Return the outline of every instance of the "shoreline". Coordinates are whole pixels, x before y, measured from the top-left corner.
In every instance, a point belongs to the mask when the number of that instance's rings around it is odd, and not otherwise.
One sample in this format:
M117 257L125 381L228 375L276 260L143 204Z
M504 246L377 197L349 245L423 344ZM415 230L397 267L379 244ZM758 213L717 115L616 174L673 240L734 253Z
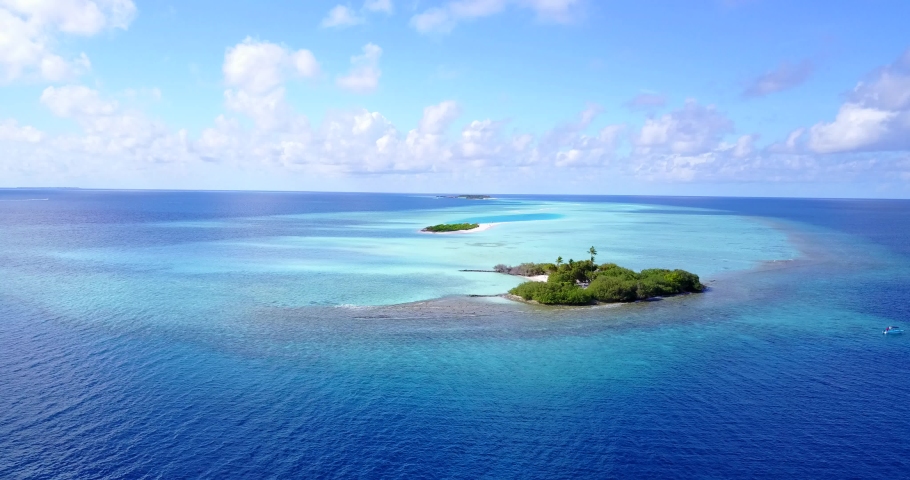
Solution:
M490 229L499 224L497 223L485 223L477 225L478 227L468 230L462 230L446 232L436 232L426 231L422 229L418 232L424 234L444 235L453 234L458 234L475 233L485 231Z
M547 274L540 274L542 275L530 276L525 276L513 275L515 276L526 279L526 281L540 282L545 283L548 281L549 275Z
M562 305L564 304L552 305L542 304L534 300L526 300L520 296L509 293L506 293L495 296L519 303L538 306L546 308L561 308L584 309L589 309L594 307L605 308L617 308L626 305L630 305L638 303L647 302L641 300L630 302L601 302L595 301L591 304L579 305ZM663 299L663 297L658 298Z

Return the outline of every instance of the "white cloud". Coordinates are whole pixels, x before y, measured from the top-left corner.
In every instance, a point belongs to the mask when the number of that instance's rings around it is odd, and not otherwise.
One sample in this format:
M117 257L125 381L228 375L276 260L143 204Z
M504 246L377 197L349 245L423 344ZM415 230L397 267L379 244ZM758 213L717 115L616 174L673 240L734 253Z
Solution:
M313 54L308 50L302 49L293 53L290 58L292 63L293 69L298 76L312 78L316 76L320 73L320 67Z
M231 87L224 92L227 107L231 110L243 113L249 116L262 128L275 128L287 120L290 113L285 101L284 85L289 77L312 78L320 75L320 67L313 54L308 50L303 49L292 51L283 46L269 42L255 41L248 37L242 42L227 50L222 68L226 85Z
M333 176L401 172L418 172L442 167L451 157L452 146L447 144L442 135L414 130L403 136L381 113L361 110L330 113L319 127L315 128L300 123L298 128L265 132L251 132L243 130L235 123L221 118L217 127L205 131L197 144L197 150L207 158L222 161L228 159L291 171L305 171L316 174Z
M391 0L366 0L364 3L363 8L368 11L375 12L384 12L390 14L394 11L394 7Z
M542 136L535 146L529 141L527 153L522 157L522 164L543 166L552 165L562 168L567 167L580 167L605 166L613 159L616 148L621 141L626 130L625 125L609 125L592 135L586 133L595 119L604 111L599 105L591 104L579 113L576 121L558 125ZM513 140L527 142L520 135Z
M261 102L265 97L242 97L247 91L238 89L234 102L260 100L238 109L248 112L280 105L293 120L278 128L244 128L237 120L221 115L195 139L190 139L184 131L175 131L85 86L47 87L41 97L41 103L56 115L74 120L83 128L80 134L49 136L31 127L23 127L13 121L0 122L0 146L6 153L0 156L0 168L44 168L47 175L49 162L60 168L56 173L70 175L111 174L138 171L175 171L169 165L180 164L191 170L205 164L220 164L222 169L242 171L300 172L329 177L398 174L447 174L483 168L496 169L529 165L530 158L540 168L565 168L598 164L598 159L607 157L620 129L606 128L592 136L580 133L574 137L568 133L571 128L582 129L591 122L598 109L592 106L580 113L578 121L559 128L560 134L548 135L539 141L529 134L505 134L505 122L487 119L466 121L457 134L449 131L461 114L461 108L453 100L427 106L416 127L403 133L380 113L363 110L330 113L321 125L314 127L275 97L273 102ZM26 164L14 158L42 158L42 162ZM120 96L133 101L130 91ZM280 88L273 88L269 93L280 92Z
M461 110L457 103L453 101L444 101L439 104L429 106L424 109L423 115L419 123L419 132L425 134L441 134L452 122L456 118L460 115Z
M792 151L797 148L797 143L803 135L807 129L799 128L789 134L787 139L785 145L788 149Z
M808 154L774 153L755 149L755 135L741 135L731 143L719 142L706 152L677 153L668 148L617 156L617 146L626 139L635 140L641 135L622 125L609 125L589 133L599 109L593 105L578 114L576 120L558 126L539 137L524 133L507 134L506 122L487 119L466 121L453 136L447 133L459 118L460 108L451 100L428 106L416 128L402 132L378 111L358 110L330 113L321 125L313 127L303 120L273 131L243 127L236 119L220 116L194 140L183 131L172 130L86 87L68 86L46 91L41 101L56 113L73 119L84 128L80 134L52 136L11 120L0 121L0 177L6 186L20 178L54 179L61 184L77 184L74 179L109 179L95 186L126 185L148 186L203 185L212 188L251 188L253 178L270 178L288 186L305 185L309 188L358 184L360 178L381 178L370 185L388 185L391 177L397 190L420 184L422 189L455 187L452 179L470 177L471 186L479 182L505 189L514 183L565 190L573 179L582 179L578 192L591 192L608 183L646 181L663 183L710 182L820 182L878 178L900 179L910 173L910 160L855 156L831 158ZM199 183L201 171L233 176L235 183Z
M382 49L378 46L369 42L363 48L363 54L351 58L352 69L348 74L337 78L335 83L341 88L358 93L368 93L374 91L378 86L379 79L381 75L381 71L378 66L379 60L382 54Z
M555 185L557 190L568 188L572 180L584 180L578 192L591 192L587 186L613 182L826 182L887 177L898 181L910 172L910 159L884 155L825 155L800 151L799 145L811 132L795 132L775 149L757 147L757 134L740 135L724 141L733 130L732 121L714 108L691 101L665 115L649 119L637 129L627 125L595 126L603 109L592 104L579 111L575 118L539 135L508 131L508 122L494 119L463 119L461 106L450 99L425 107L418 123L410 130L400 129L379 112L360 109L329 113L321 124L313 126L284 101L282 83L243 74L230 77L224 81L235 87L226 91L226 108L251 116L257 123L252 129L229 115L221 115L197 137L191 139L185 131L172 129L129 107L139 96L161 95L153 88L148 94L128 91L110 97L86 86L51 86L43 91L40 102L55 115L73 120L82 128L79 134L51 135L12 120L0 121L0 177L8 184L26 172L39 173L34 178L135 178L141 187L143 178L159 174L164 180L156 186L168 186L168 178L200 171L230 172L243 188L245 179L266 174L277 180L306 179L308 188L316 188L338 178L343 186L379 176L395 176L403 187L428 179L467 177L497 185L497 180L527 185ZM274 74L281 78L299 74L291 60L285 60L285 71ZM900 95L876 98L884 105L902 105ZM622 149L626 141L632 149Z
M624 165L626 175L655 182L687 182L738 183L753 182L776 183L807 183L878 181L885 175L897 178L902 171L908 170L907 166L902 166L887 155L854 155L846 154L830 155L826 152L808 152L803 146L808 132L810 145L814 134L818 138L822 132L803 129L794 130L783 142L775 143L763 149L756 146L758 134L741 135L731 143L724 141L724 137L733 132L733 122L710 106L702 106L690 100L683 108L666 115L646 121L639 132L631 137L634 148L627 157L617 160ZM847 131L824 131L826 139L852 145L869 141L866 137L849 136ZM862 117L869 112L851 112L861 118L852 118L847 123L854 126L868 122L868 127L860 132L874 132L874 126L880 124L880 118L874 116Z
M904 111L910 109L910 49L907 49L896 61L872 73L866 81L859 82L852 93L850 101L872 108L891 111Z
M330 9L325 18L321 21L320 25L325 28L343 28L366 23L368 14L382 12L388 15L394 11L394 7L391 0L366 0L359 12L349 6L340 4Z
M528 9L534 12L539 20L544 21L566 23L572 21L576 16L582 1L578 0L457 0L451 1L440 7L433 7L413 16L410 22L411 26L421 33L448 33L460 22L486 17L502 13L510 6L522 9Z
M73 78L91 70L91 63L86 54L82 52L79 56L67 61L58 56L53 55L45 56L41 61L39 69L42 77L46 80L53 82L58 82Z
M343 5L337 5L331 9L325 18L321 21L321 26L327 28L352 26L364 23L365 19L350 8Z
M446 10L441 8L433 8L413 16L410 21L411 26L421 33L449 33L454 27L456 22Z
M682 108L657 118L648 119L645 123L635 141L636 148L643 153L658 152L666 152L689 155L705 153L716 147L725 135L733 131L733 122L727 117L716 110L714 106L703 106L692 100L688 100Z
M0 0L0 7L6 10L38 24L54 26L62 32L88 36L96 34L105 29L112 28L126 29L136 15L136 7L131 0Z
M39 143L44 137L44 133L31 126L19 126L18 122L11 119L0 121L0 142L18 142Z
M253 93L263 93L278 87L286 80L289 74L301 77L313 77L319 74L319 66L311 52L304 49L293 52L280 45L268 42L255 41L248 37L243 42L228 49L226 53L223 69L226 84Z
M865 108L858 104L852 103L842 105L834 121L830 123L820 123L813 126L809 131L810 138L809 147L814 151L820 153L827 153L856 150L878 143L889 135L890 123L898 113L894 112L872 108Z
M261 93L251 92L244 90L235 90L229 89L224 92L225 105L229 110L241 113L252 119L260 129L269 130L283 127L291 119L292 113L286 101L284 88L277 88L271 91Z
M725 142L724 137L734 132L734 123L712 105L705 106L688 99L681 108L659 117L648 119L637 133L631 137L634 148L627 157L621 160L630 175L647 180L662 182L724 181L730 182L749 181L764 174L762 164L768 160L760 155L755 146L758 135L741 135L732 143Z
M754 143L757 139L757 135L744 135L739 138L732 149L732 155L736 158L746 158L754 152Z
M460 109L454 102L446 101L426 108L417 128L403 134L382 114L361 109L347 112L331 112L319 127L312 127L304 121L298 121L288 128L250 131L240 127L238 123L222 117L217 120L215 126L204 131L193 149L204 161L233 162L239 164L254 164L291 171L306 171L314 174L334 176L411 172L444 171L452 169L452 160L462 150L457 143L449 140L445 132L458 115Z
M84 86L69 86L55 87L51 86L44 90L40 98L41 103L57 116L67 118L77 118L94 117L112 114L118 110L119 106L116 101L102 100L97 91Z
M759 182L770 188L773 184L802 183L830 184L836 182L852 183L871 182L881 183L893 178L899 178L903 172L910 172L910 163L897 161L891 156L842 155L831 156L803 153L778 153L767 151L756 151L743 157L737 157L735 148L719 148L699 155L659 154L644 156L633 156L624 161L631 167L630 172L639 178L657 182L669 182L732 183L741 184Z
M76 170L85 173L92 171L107 172L120 168L131 171L153 169L155 164L168 164L190 161L188 137L184 130L172 131L159 122L150 119L138 111L125 109L112 99L105 98L97 91L84 86L67 85L59 87L49 87L44 90L40 98L41 103L57 116L74 120L82 129L82 133L50 136L40 132L31 127L19 127L8 122L0 125L0 141L15 148L17 154L11 157L23 162L27 159L52 170L58 167ZM25 151L21 148L27 142L35 147L30 151Z
M467 158L475 158L496 157L504 145L498 138L500 133L502 123L487 119L482 121L474 120L462 130L462 137L461 148L463 156Z
M545 148L559 149L565 145L570 144L576 139L589 127L591 123L603 110L599 105L593 104L588 104L585 109L580 112L576 121L558 125L545 134L541 143Z
M92 36L109 29L126 29L136 15L136 8L131 0L0 0L0 81L8 82L34 76L53 82L68 80L89 70L91 65L87 56L83 53L68 59L53 51L58 35L65 34L83 36Z
M775 69L758 76L750 81L743 92L743 96L748 97L759 97L793 88L805 82L814 73L815 67L809 60L804 60L799 63L795 64L784 62Z
M842 104L833 122L819 123L809 129L808 147L814 152L821 153L900 150L910 148L910 48L901 57L894 62L872 73L866 81L861 82L856 86L846 102Z

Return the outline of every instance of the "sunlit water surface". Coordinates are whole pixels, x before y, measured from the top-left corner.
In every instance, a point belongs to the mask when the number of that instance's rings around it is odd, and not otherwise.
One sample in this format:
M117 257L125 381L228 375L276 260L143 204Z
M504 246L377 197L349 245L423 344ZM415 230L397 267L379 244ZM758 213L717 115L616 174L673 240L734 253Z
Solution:
M511 197L480 201L405 195L345 194L0 190L0 478L240 477L341 476L420 478L714 477L895 478L906 475L910 450L909 338L881 336L885 325L907 323L906 291L910 291L910 202L616 197ZM617 307L551 308L516 304L503 299L466 297L502 293L520 282L515 277L479 272L499 263L584 259L589 246L596 246L599 258L633 268L666 267L695 271L712 287L707 293ZM462 222L496 223L484 232L444 235L419 233L425 225Z

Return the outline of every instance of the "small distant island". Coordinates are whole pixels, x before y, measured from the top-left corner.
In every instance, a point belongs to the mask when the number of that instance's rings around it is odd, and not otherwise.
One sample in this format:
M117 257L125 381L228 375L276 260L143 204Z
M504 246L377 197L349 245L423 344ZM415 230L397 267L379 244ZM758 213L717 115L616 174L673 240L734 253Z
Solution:
M555 263L526 263L513 267L500 264L493 268L496 272L527 277L547 278L545 281L529 281L521 284L509 291L510 294L525 300L547 305L588 305L602 303L633 302L663 296L703 292L705 288L698 276L685 270L647 269L637 272L612 263L596 264L594 260L597 252L593 246L588 252L591 256L589 260L563 262L560 256Z
M420 231L424 232L439 233L471 230L479 228L481 224L475 223L459 223L455 224L440 224L426 227Z
M483 200L492 199L492 197L487 195L453 195L449 196L445 195L437 195L437 198L458 198L470 200Z

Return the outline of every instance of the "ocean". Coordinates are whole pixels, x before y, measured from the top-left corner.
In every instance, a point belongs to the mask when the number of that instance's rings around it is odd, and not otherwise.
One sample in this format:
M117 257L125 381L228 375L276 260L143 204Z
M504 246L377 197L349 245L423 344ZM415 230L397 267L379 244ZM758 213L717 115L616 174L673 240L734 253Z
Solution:
M910 326L910 201L667 197L499 196L488 201L400 194L0 189L0 478L906 478L910 465L910 336L882 336L886 325ZM597 260L635 268L681 268L700 274L708 292L619 306L545 307L516 303L494 296L520 283L515 277L483 272L496 265L586 258L590 245L598 248ZM459 222L495 223L488 231L437 236L418 232L425 225Z

